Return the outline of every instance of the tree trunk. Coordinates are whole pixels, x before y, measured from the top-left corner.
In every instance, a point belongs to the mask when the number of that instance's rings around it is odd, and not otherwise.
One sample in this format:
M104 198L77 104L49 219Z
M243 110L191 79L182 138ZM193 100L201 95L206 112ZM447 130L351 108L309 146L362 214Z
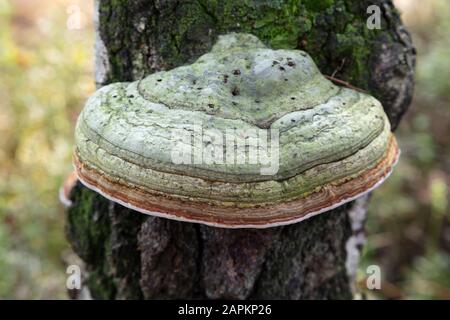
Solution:
M364 241L363 228L368 197L363 197L352 203L293 225L260 230L250 229L223 229L153 217L132 211L110 201L78 184L72 191L73 204L67 214L67 235L75 251L85 262L87 274L86 283L93 298L143 298L150 299L154 298L321 299L351 299L353 294L352 281L358 264L359 250ZM394 128L409 105L412 96L415 53L409 36L390 0L367 1L355 0L244 0L163 0L107 1L100 0L96 5L97 23L96 46L96 80L99 87L111 82L136 80L156 71L165 70L191 62L210 49L219 35L232 31L253 33L273 48L297 48L308 52L324 74L333 76L368 91L382 102ZM381 29L369 30L365 24L368 18L367 7L376 3L381 10Z

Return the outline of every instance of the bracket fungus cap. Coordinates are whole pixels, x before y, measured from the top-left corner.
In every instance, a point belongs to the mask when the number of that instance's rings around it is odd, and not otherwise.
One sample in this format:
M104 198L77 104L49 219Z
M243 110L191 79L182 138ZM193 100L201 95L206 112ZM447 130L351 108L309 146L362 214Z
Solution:
M140 212L177 220L202 223L214 226L234 228L261 228L294 223L341 205L371 191L382 183L390 173L399 156L399 151L388 120L379 101L369 95L334 85L322 75L308 54L298 50L271 50L253 35L232 33L221 37L213 48L192 64L152 74L142 80L126 83L114 83L101 88L89 99L78 120L75 133L76 141L74 163L78 177L83 184L112 200ZM261 155L268 144L265 161L249 162L252 154ZM189 151L187 161L174 161L174 151L179 154ZM231 149L224 141L240 141L247 141ZM208 161L207 152L224 161ZM234 157L230 164L225 161L230 153ZM187 139L180 137L186 132L190 133ZM264 144L260 137L267 138Z

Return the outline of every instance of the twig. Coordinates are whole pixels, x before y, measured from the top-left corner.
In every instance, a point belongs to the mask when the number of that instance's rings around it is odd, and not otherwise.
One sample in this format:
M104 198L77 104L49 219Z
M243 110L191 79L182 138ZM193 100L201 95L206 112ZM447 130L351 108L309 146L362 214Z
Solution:
M335 83L345 86L349 88L363 93L367 93L367 91L354 86L347 82L340 79L336 78L332 76L325 75L325 77Z
M340 66L334 70L334 71L331 76L331 77L335 77L336 74L340 71L341 71L345 64L346 60L346 58L343 58Z

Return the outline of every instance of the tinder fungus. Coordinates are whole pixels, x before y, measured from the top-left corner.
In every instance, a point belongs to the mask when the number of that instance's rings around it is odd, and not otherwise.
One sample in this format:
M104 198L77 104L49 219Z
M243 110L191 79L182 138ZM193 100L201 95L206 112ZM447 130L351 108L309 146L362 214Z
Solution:
M128 83L114 83L98 90L88 101L78 120L76 131L76 147L74 159L77 174L82 183L109 199L140 212L171 219L202 223L214 226L236 228L261 228L298 222L348 202L377 187L390 174L399 154L396 141L390 130L390 124L379 101L369 95L334 85L323 76L307 53L297 50L271 50L254 36L246 34L230 34L221 37L212 50L192 64L153 74L141 80Z

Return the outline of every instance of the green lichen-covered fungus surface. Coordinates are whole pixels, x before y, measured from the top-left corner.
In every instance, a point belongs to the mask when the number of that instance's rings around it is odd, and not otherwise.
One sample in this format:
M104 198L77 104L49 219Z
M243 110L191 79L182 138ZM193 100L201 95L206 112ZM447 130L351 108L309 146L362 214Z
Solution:
M77 156L85 164L105 176L120 182L167 194L190 198L194 197L200 201L230 202L237 205L276 203L295 199L312 192L317 188L341 179L352 178L377 165L386 154L391 136L389 123L380 103L371 96L334 85L321 74L308 54L300 50L269 49L254 36L247 34L231 34L221 37L210 53L205 54L192 64L153 74L140 81L110 84L97 91L89 100L79 118L76 131ZM193 124L201 124L204 134L213 129L222 134L232 127L241 130L275 130L279 136L279 167L272 175L261 175L261 166L246 162L234 165L203 162L175 165L172 157L178 130L188 129ZM203 143L193 144L188 140L187 147L193 146L193 153L202 154ZM257 153L258 144L249 147L238 152ZM233 138L238 139L242 131L233 131Z

